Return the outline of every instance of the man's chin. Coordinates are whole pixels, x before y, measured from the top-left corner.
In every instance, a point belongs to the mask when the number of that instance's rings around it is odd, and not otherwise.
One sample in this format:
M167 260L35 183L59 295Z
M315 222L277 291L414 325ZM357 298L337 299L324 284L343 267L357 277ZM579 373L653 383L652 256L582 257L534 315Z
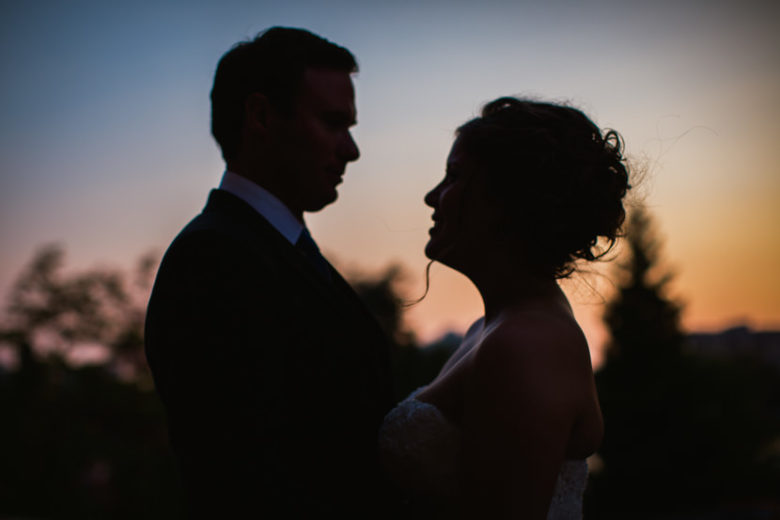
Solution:
M327 206L335 202L338 197L338 192L334 189L331 194L327 197L323 197L316 201L311 201L306 208L305 211L310 212L316 212L321 210Z

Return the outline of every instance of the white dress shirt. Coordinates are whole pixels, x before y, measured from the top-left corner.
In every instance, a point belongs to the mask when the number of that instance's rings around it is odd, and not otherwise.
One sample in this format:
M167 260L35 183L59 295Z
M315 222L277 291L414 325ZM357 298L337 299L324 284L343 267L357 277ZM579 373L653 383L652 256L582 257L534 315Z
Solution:
M218 187L238 197L247 203L261 215L292 244L295 245L304 229L304 225L296 219L290 210L277 198L265 189L242 176L226 170Z

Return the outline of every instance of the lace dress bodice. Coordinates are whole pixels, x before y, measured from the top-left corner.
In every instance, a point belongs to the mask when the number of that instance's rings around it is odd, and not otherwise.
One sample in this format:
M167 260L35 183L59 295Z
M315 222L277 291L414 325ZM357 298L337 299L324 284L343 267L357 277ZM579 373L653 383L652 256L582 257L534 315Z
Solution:
M411 494L441 501L453 499L457 491L457 484L461 435L459 428L447 419L437 407L415 399L419 389L386 414L380 431L379 444L383 467L391 479L400 487ZM563 464L559 473L547 520L582 519L582 497L587 480L588 471L586 460L567 460Z

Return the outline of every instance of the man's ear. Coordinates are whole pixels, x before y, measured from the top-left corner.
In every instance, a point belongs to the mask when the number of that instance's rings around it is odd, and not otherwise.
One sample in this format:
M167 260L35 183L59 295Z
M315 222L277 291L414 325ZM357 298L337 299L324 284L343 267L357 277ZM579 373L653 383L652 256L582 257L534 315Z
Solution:
M259 92L255 92L248 95L245 101L245 128L252 132L259 132L264 134L268 132L271 115L271 107L267 96Z

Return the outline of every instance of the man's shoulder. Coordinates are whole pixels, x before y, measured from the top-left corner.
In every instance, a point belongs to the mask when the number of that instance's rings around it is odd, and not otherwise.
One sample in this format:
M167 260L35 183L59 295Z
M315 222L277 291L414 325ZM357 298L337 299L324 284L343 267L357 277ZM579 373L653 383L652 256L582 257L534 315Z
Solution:
M204 209L187 224L180 233L180 236L204 231L217 232L229 234L233 231L241 231L246 232L250 230L257 232L269 230L268 222L248 204L237 196L222 190L216 189L211 191Z
M162 260L158 277L185 270L213 271L218 270L238 273L249 269L255 270L263 266L270 267L285 262L292 248L267 222L241 199L221 190L213 190L202 212L193 218L177 235L167 249Z
M179 233L171 244L171 248L179 247L183 244L225 242L246 246L256 244L260 241L267 245L280 244L278 234L268 222L248 204L234 195L222 190L214 189L210 194L206 205L200 214L196 215Z

